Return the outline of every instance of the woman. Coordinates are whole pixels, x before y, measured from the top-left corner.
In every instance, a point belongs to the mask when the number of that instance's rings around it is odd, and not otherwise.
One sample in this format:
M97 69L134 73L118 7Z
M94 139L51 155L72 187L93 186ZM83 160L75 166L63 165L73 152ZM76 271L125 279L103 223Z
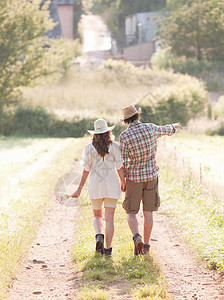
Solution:
M83 187L90 173L89 185L88 186L89 197L91 201L94 217L94 226L96 233L96 251L106 255L111 255L112 249L111 245L114 232L114 216L117 200L121 198L121 190L125 192L125 179L123 169L123 161L121 155L120 149L118 144L112 141L112 131L115 126L108 127L106 121L103 119L99 119L94 122L94 131L88 130L89 133L92 134L91 143L87 144L83 152L81 162L84 168L83 171L81 181L78 188L71 196L75 198L80 196ZM105 242L106 246L104 249L104 235L102 232L103 228L102 213L102 205L104 202L105 214L105 220L106 224L105 231ZM120 179L120 185L119 182L118 175Z

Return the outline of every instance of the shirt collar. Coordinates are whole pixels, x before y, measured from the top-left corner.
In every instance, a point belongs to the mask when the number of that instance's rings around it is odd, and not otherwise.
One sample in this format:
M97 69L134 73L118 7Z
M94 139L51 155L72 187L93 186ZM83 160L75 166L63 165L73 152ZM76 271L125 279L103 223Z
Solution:
M138 121L140 120L137 120L135 121L130 124L129 123L129 128L137 125L142 122Z

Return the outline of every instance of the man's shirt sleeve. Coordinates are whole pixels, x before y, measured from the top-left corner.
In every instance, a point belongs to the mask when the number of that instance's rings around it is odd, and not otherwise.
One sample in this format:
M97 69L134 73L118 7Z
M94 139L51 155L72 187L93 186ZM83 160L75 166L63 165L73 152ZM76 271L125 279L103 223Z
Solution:
M174 134L175 132L173 125L158 126L154 124L149 124L151 125L153 130L157 137L160 137L164 135L168 135L170 136Z

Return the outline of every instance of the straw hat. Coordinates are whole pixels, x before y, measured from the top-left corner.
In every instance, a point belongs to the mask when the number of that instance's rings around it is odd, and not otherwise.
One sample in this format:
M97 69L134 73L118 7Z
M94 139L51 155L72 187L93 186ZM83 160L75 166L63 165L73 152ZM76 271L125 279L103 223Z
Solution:
M141 109L139 106L138 111L136 108L133 104L125 107L123 107L123 113L124 117L120 120L123 121L135 115L136 114L141 114Z
M110 127L107 126L107 122L103 119L97 119L94 123L94 130L86 130L91 134L101 134L114 129L115 127L115 125L114 125Z

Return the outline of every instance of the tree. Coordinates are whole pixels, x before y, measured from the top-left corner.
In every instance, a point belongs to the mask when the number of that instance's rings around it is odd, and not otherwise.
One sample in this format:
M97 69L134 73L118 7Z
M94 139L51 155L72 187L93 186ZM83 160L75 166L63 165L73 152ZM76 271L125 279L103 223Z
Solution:
M178 56L195 57L200 61L204 57L211 60L224 60L224 2L216 0L188 0L178 8L170 13L170 16L164 18L160 24L159 36L162 41L162 46L165 47L170 46L172 53Z
M125 15L126 16L137 13L144 12L156 11L160 10L164 8L166 4L166 0L140 0L142 1L136 0L93 0L93 4L99 3L104 9L104 10L108 10L109 8L110 13L114 14L113 18L113 22L118 24L117 25L117 31L119 31L124 28L125 19Z
M10 1L0 0L0 75L0 113L7 107L18 99L19 92L19 88L23 86L27 86L32 83L38 78L45 76L58 71L59 66L64 62L68 63L68 59L73 58L77 53L74 52L74 48L68 46L64 47L62 40L49 40L44 34L56 25L49 17L48 5L48 1L41 8L42 0L34 0L30 1L24 0L12 0Z

